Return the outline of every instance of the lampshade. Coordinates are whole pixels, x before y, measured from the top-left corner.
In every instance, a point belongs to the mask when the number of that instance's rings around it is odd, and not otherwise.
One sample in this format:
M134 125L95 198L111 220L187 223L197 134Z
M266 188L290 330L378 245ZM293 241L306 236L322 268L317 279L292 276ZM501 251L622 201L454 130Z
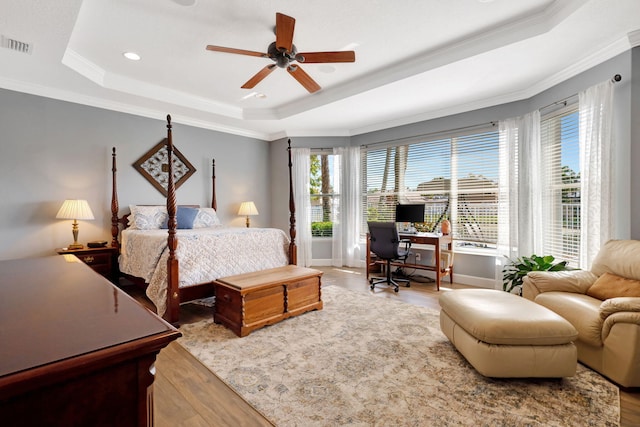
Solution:
M55 217L58 219L73 219L72 232L74 240L72 244L68 245L68 249L82 249L83 245L78 242L78 234L79 232L77 220L93 220L94 216L88 203L86 200L65 200L62 206Z
M238 213L238 215L246 216L246 227L250 227L250 218L248 217L258 215L258 212L256 207L253 201L246 201L248 202L243 202L240 207Z
M238 215L245 216L254 216L259 214L255 205L253 201L249 201L247 202L243 202L240 207L238 213Z
M65 200L62 206L55 217L58 219L91 220L93 220L94 216L90 207L86 200Z

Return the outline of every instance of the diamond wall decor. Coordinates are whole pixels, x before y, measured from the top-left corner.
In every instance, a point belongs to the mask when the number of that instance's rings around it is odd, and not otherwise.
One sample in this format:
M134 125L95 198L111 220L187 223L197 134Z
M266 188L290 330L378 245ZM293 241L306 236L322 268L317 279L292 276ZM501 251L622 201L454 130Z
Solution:
M165 138L146 153L132 165L133 167L159 191L166 197L167 193L168 178L167 139ZM192 165L174 145L172 160L173 166L174 184L176 189L180 187L196 170Z

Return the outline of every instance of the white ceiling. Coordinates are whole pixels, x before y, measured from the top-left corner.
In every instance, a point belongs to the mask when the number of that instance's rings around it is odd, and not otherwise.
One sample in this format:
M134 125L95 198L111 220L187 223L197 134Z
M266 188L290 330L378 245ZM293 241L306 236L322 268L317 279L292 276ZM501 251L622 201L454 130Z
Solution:
M0 0L0 36L30 44L30 54L0 47L0 87L160 119L170 112L176 122L269 140L290 136L348 136L530 97L640 43L640 0L321 0L241 0ZM206 51L207 44L264 52L275 38L274 31L276 11L296 18L294 42L300 52L355 50L356 63L306 64L301 66L323 89L311 95L283 69L277 69L250 91L239 87L271 61L265 58ZM122 57L125 51L135 51L143 58L135 63ZM254 92L265 94L263 98L245 96Z

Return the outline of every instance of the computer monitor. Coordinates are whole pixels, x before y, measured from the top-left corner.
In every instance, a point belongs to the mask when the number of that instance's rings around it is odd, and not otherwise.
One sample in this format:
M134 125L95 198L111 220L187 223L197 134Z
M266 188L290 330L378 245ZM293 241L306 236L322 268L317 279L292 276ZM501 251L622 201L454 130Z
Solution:
M396 204L395 221L398 222L420 223L424 222L425 210L425 204Z

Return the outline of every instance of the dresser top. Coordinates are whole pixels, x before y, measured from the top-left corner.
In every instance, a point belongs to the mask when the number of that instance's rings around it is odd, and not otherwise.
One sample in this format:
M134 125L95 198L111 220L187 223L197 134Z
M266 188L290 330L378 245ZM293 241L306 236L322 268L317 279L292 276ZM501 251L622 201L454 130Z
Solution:
M49 257L0 261L0 365L0 377L131 342L146 337L161 335L174 338L180 335L173 327L151 312L72 255L55 256Z

